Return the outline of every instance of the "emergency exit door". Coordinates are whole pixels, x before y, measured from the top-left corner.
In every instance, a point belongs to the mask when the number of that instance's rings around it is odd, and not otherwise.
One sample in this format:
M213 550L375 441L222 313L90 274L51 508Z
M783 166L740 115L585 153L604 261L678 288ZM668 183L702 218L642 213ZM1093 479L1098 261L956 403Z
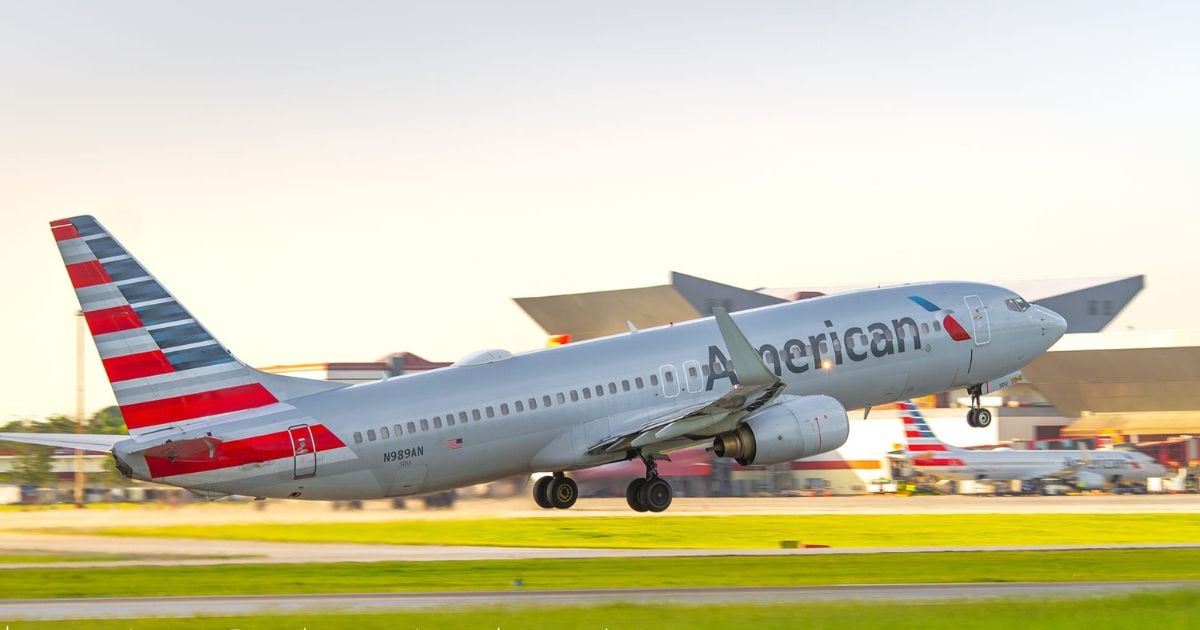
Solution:
M294 456L294 478L298 479L315 476L316 468L316 449L310 426L306 424L289 427L289 435L291 440Z

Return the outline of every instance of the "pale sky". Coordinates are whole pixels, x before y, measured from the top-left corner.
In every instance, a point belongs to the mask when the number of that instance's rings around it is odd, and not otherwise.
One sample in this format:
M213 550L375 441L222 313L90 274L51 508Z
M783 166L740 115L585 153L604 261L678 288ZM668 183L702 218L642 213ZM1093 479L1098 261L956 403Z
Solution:
M445 361L484 347L537 348L545 336L508 298L664 283L671 269L749 288L952 279L992 280L1147 274L1147 288L1112 328L1199 328L1194 276L1200 263L1200 4L1193 2L665 2L591 3L30 2L3 0L0 8L0 294L6 298L0 314L0 420L72 411L74 404L74 311L78 308L46 222L84 212L95 214L225 344L251 365L372 359L402 349ZM113 403L91 341L87 342L89 409Z

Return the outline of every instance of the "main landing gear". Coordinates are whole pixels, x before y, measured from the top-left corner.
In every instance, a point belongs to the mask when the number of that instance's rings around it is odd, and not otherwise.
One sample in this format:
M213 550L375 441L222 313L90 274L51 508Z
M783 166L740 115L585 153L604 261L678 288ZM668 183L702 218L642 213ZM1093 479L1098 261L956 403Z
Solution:
M968 388L968 393L971 399L971 405L968 410L966 418L969 426L979 428L984 428L989 426L992 421L992 415L990 410L982 407L980 402L982 391L982 385L976 385Z
M627 502L632 509L639 512L662 512L670 506L673 496L673 492L669 483L658 476L656 460L670 460L665 454L647 454L638 453L646 467L646 474L645 478L634 479L627 488L626 496Z
M576 482L572 479L568 478L561 472L556 472L551 476L539 478L533 489L533 498L538 506L545 509L567 509L574 505L578 497L578 488Z

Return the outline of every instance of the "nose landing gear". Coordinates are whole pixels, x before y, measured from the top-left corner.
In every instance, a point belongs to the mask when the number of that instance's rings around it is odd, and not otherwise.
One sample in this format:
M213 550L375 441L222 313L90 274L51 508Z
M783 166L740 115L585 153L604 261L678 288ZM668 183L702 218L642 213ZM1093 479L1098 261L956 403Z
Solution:
M669 483L658 476L656 460L670 461L668 456L664 454L653 454L647 455L639 452L639 456L643 461L646 467L646 477L634 479L627 488L626 497L628 505L634 510L640 512L662 512L670 506L673 498L673 492Z
M971 404L966 416L967 422L969 426L979 428L985 428L991 425L992 419L991 411L982 407L981 403L982 385L976 385L968 388L968 393L971 399Z

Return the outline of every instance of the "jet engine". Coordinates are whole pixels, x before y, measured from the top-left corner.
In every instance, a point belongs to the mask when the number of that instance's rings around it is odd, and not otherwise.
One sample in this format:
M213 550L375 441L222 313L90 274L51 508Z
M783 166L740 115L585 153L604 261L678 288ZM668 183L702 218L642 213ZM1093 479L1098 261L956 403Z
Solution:
M1086 471L1079 471L1076 475L1076 481L1079 488L1088 490L1097 489L1103 489L1105 485L1106 479L1103 475L1097 473Z
M731 457L742 465L765 465L785 462L834 450L844 444L848 435L848 417L845 409L838 401L828 396L816 395L793 397L770 406L751 416L734 430L716 436L713 447L714 453L720 457Z

